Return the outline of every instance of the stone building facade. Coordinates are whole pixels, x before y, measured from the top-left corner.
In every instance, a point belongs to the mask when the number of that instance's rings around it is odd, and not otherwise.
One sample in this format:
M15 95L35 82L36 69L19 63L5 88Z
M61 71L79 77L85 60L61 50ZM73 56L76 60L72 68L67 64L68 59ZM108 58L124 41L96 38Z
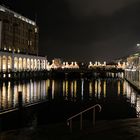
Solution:
M38 28L35 22L9 9L2 6L0 6L0 50L3 51L9 51L17 53L29 54L36 55L38 54Z

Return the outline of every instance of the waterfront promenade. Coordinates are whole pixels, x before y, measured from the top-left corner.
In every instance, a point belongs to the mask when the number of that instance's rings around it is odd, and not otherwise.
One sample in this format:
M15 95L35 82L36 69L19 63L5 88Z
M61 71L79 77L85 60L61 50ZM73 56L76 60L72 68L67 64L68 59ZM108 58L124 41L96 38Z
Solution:
M1 133L0 136L0 140L45 140L60 140L58 139L65 140L90 140L92 139L97 140L101 140L105 139L112 140L139 140L140 136L140 119L138 118L134 118L136 119L128 119L109 121L100 121L96 123L95 127L86 128L81 131L77 129L71 133L66 125L66 123L54 124L50 125L46 125L38 127L34 127L26 128L18 130L13 130Z

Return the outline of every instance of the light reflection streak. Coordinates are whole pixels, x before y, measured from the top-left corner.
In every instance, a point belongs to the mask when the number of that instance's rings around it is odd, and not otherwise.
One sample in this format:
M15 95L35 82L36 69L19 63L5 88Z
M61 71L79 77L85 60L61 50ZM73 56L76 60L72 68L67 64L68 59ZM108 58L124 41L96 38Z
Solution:
M55 84L54 80L52 80L52 99L54 99L54 96Z
M101 92L101 82L99 78L98 81L98 87L97 85L98 91L98 97L100 100Z
M63 86L62 84L63 90L63 97L65 97L65 89L66 91L65 85L65 81L63 81Z
M76 92L77 94L77 81L75 79L74 84L74 95L75 99L77 96Z
M93 89L92 85L92 81L90 81L89 86L89 96L92 97L92 93Z
M66 86L65 84L66 90L65 88L66 92L65 91L66 94L66 100L68 96L68 80L66 80Z
M24 105L29 104L35 102L37 102L41 100L45 100L48 95L48 90L51 85L51 94L52 99L58 98L56 97L58 96L54 97L58 90L63 92L63 97L65 97L65 99L69 99L68 96L69 94L71 99L72 97L74 100L72 101L75 101L77 96L77 80L70 81L70 83L68 80L64 80L60 83L63 85L58 87L62 89L60 89L56 88L56 81L54 80L53 79L50 83L50 80L45 80L47 81L31 81L28 83L19 84L15 84L13 88L10 82L6 83L8 84L3 83L1 86L0 91L0 110L7 109L7 108L16 107L18 104L18 92L21 91L22 91L23 95L23 103ZM99 100L102 92L104 98L106 97L107 87L109 84L106 83L109 81L105 80L100 80L100 79L93 81L84 81L84 79L81 79L81 97L82 101L84 98L84 94L89 94L91 98L92 96L92 95L95 91L95 95ZM118 89L118 94L120 94L125 95L125 96L130 103L136 106L137 111L140 111L140 96L135 93L134 91L127 82L123 81L118 81L117 87ZM88 82L89 93L84 93L85 86L87 85L86 82ZM94 87L95 85L95 89L94 91Z
M120 81L118 81L118 95L120 95Z
M98 89L98 84L96 79L95 84L95 97L97 97Z
M74 87L73 80L71 83L71 97L73 97Z
M104 79L104 83L103 87L104 89L103 88L104 96L105 98L106 96L106 81Z
M81 95L83 101L84 88L84 79L81 79Z
M7 94L8 98L8 107L9 109L12 105L12 99L11 88L11 84L12 83L8 82L8 91L7 92L8 96Z

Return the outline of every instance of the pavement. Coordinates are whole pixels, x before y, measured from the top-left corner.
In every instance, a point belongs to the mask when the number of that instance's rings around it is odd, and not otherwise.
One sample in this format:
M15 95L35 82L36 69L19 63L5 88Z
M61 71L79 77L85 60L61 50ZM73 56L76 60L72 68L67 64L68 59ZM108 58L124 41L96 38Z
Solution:
M97 121L94 127L91 124L93 123L89 121L84 121L83 124L83 130L79 130L79 122L77 122L77 121L73 123L73 128L72 132L70 131L68 125L67 127L66 122L62 123L48 125L36 126L32 126L28 128L19 129L17 130L13 130L2 132L0 134L0 140L93 140L120 140L140 140L140 118L129 118L131 119L111 120L103 120Z

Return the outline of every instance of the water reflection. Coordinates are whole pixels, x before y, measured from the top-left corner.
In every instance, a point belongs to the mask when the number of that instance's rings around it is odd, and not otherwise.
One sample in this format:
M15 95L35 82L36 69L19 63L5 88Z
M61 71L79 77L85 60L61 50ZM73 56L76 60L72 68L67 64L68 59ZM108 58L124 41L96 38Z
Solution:
M50 80L50 79L39 81L34 81L30 80L30 81L22 83L12 83L10 82L6 83L2 83L0 86L0 111L3 111L9 109L14 108L18 106L18 92L22 90L23 101L23 105L26 106L26 105L42 101L58 100L59 99L67 100L75 102L81 100L81 101L86 100L90 100L94 99L99 100L99 101L103 99L110 100L118 99L123 100L121 99L126 99L126 103L127 102L131 103L132 106L136 108L137 112L140 112L140 97L130 86L126 81L119 79L108 78L109 79L86 79L66 80Z

